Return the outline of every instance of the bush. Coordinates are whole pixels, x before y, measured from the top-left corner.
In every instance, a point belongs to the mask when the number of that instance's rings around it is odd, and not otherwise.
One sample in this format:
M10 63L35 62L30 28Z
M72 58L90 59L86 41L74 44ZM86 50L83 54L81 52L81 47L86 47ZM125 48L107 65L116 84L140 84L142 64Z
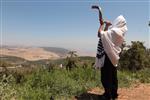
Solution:
M41 69L36 72L32 73L32 74L25 77L26 78L26 82L17 89L20 94L18 97L26 100L26 99L39 100L46 100L50 98L51 96L58 99L63 98L70 98L73 96L78 95L82 93L87 91L87 89L92 88L96 86L100 85L100 81L96 81L99 80L99 75L97 75L98 71L94 71L89 68L85 69L81 68L74 68L74 70L69 71L62 69L54 69L54 71L48 72L47 70Z
M1 80L0 83L0 100L9 100L13 98L15 98L15 96L17 93L17 92L13 86L14 82L14 80L13 76L9 75L10 76L3 75Z
M41 68L36 70L29 74L26 74L20 73L24 75L23 80L21 79L20 83L16 84L16 80L15 79L18 74L14 75L8 75L8 77L5 76L1 77L0 86L0 99L3 100L9 100L13 98L17 100L50 100L50 98L54 98L54 100L64 100L71 99L75 96L79 95L86 92L88 90L95 87L101 87L100 76L100 72L101 71L92 69L91 66L87 66L86 68L82 68L79 64L78 67L73 69L69 71L64 69L54 69L50 72L46 69ZM146 69L141 70L134 72L128 71L126 70L118 71L119 87L128 87L132 84L137 82L148 83L150 82L150 69L148 68ZM6 81L1 81L4 80Z
M128 50L123 50L122 54L121 52L121 57L119 65L120 65L120 69L127 69L131 71L135 71L140 70L146 67L148 67L148 65L150 65L148 54L147 49L146 51L146 47L144 47L143 43L138 41L132 41L132 44Z
M134 81L135 83L136 78L134 78L134 73L133 73L129 71L118 71L118 82L119 80L118 84L119 82L119 87L129 87Z
M137 72L136 72L134 77L140 81L142 83L150 83L150 68L146 68L141 70Z

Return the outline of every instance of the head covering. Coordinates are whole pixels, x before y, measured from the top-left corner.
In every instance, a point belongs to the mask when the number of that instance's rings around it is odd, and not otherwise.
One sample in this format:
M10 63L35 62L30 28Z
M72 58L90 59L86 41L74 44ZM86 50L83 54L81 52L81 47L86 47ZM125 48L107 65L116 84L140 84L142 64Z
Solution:
M113 27L120 28L124 27L126 25L126 21L124 17L122 16L124 15L121 15L119 16L115 19L113 23Z
M112 42L117 46L121 46L124 40L124 37L127 30L126 21L124 17L122 16L124 15L121 15L117 17L114 21L112 25L111 32L112 30L111 34L112 32L111 37L112 35Z

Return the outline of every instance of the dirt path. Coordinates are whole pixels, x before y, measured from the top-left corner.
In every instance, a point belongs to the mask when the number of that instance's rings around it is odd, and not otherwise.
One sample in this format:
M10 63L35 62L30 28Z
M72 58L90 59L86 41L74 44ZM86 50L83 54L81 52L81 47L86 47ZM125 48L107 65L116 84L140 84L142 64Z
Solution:
M129 88L119 88L118 93L119 93L119 97L118 100L150 100L150 84L137 84L133 86L132 86ZM98 100L98 95L102 94L103 92L103 90L99 88L95 88L88 91L88 93L84 94L83 94L75 99L76 100Z

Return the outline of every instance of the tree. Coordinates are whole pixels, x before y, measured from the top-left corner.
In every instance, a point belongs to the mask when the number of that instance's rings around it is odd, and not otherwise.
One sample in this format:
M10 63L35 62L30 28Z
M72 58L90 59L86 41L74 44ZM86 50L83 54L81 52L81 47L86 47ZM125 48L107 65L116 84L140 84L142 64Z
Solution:
M137 41L133 41L131 42L132 44L128 50L123 50L122 54L121 55L120 64L121 68L126 69L130 69L128 70L134 71L139 70L145 67L147 67L148 64L149 66L148 56L146 50L146 48L143 44L143 42Z
M45 66L48 71L49 72L53 71L55 67L55 64L50 61L47 61Z
M69 57L74 58L72 57L77 57L77 53L76 55L77 51L70 51L69 53L68 51Z
M146 64L147 66L146 67L150 68L150 49L147 49L146 52L147 61Z
M66 69L69 70L70 70L75 67L76 67L77 58L77 54L76 53L78 52L74 51L70 51L69 53L68 51L68 55L66 59L67 61Z

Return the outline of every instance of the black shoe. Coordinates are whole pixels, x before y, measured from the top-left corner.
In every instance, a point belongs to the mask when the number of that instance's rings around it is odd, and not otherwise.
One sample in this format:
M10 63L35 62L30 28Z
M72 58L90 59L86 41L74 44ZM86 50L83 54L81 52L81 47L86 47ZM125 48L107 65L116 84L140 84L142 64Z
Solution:
M110 100L119 100L117 98L113 98Z
M118 96L118 94L114 94L116 95L112 95L112 100L117 100Z
M100 96L100 100L111 100L111 96L105 93L101 95Z

